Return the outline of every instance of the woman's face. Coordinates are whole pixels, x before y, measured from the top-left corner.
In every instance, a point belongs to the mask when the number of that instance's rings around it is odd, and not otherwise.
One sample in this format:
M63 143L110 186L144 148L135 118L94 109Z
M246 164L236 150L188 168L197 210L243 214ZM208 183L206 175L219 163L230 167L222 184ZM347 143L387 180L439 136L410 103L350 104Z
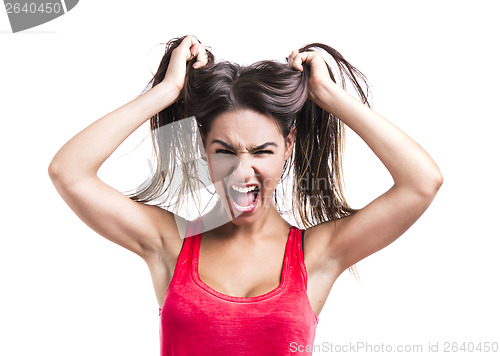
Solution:
M203 141L208 159L210 174L223 205L230 214L234 223L245 224L253 222L273 204L272 197L274 191L280 180L285 162L292 153L295 132L293 129L285 140L275 123L271 118L254 111L244 109L226 112L216 117L212 123L211 129Z

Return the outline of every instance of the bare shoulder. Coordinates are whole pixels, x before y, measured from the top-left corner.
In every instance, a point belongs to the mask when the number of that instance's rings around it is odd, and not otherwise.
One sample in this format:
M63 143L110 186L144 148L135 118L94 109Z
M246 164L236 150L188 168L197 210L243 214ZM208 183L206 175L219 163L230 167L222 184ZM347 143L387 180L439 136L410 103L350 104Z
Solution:
M188 221L180 216L158 206L149 206L152 217L158 227L160 236L159 243L152 248L150 252L143 257L148 264L155 263L171 263L176 261L182 247L183 239L186 235Z
M314 274L325 274L336 277L342 273L342 268L338 261L335 252L335 232L337 228L338 220L331 220L333 221L324 222L308 228L304 231L304 244L303 248L304 252L304 258L309 275Z
M174 273L175 267L185 238L188 221L176 214L157 206L150 206L150 210L155 222L159 228L159 243L147 254L142 256L149 269L151 276L156 297L160 307L163 305L167 290Z
M307 275L307 292L309 300L314 311L319 315L327 299L333 285L344 269L340 263L338 258L334 252L336 250L335 243L335 239L338 219L333 221L324 222L309 228L304 231L304 260L306 265Z

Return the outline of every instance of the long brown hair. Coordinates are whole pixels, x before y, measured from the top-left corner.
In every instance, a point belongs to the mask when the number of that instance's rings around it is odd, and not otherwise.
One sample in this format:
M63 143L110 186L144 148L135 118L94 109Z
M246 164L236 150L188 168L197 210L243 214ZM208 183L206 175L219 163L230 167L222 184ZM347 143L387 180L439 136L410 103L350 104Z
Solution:
M215 62L215 56L207 48L208 62L204 67L192 69L195 58L188 63L185 83L179 99L168 107L150 118L150 125L156 162L156 169L150 180L134 193L128 195L132 200L145 203L153 200L165 193L170 197L196 196L200 183L206 187L207 183L197 175L196 148L188 143L181 141L178 134L158 135L158 128L192 116L197 120L195 124L203 135L207 136L214 118L223 112L239 109L249 109L273 118L285 138L295 125L296 131L294 154L285 163L282 178L286 178L293 169L293 191L291 204L294 217L305 228L353 214L357 211L348 205L344 196L342 166L342 160L345 138L345 126L337 117L327 112L306 97L310 70L306 65L303 72L292 69L285 63L268 60L245 66L226 61ZM300 48L299 52L319 50L325 53L328 70L333 81L346 88L346 76L363 103L368 104L368 85L365 76L353 66L335 49L320 43L313 43ZM166 49L157 71L143 92L160 83L164 78L173 51L185 37L174 38L166 44ZM182 176L181 183L174 193L171 181L180 167ZM172 212L177 212L184 202L178 198L173 204L168 205ZM337 79L328 63L331 59L337 67ZM275 190L274 201L278 210L280 205ZM179 161L179 156L192 155ZM349 268L357 276L354 265ZM193 127L181 128L189 130Z

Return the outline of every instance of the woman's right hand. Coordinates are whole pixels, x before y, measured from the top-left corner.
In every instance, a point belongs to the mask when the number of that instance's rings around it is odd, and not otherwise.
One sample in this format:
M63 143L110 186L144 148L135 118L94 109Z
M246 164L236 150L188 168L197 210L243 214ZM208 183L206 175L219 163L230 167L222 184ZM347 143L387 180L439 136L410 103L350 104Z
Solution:
M162 83L167 83L173 85L180 93L184 85L186 70L186 63L196 57L197 61L193 64L193 68L200 68L207 64L208 58L205 46L198 41L193 35L187 35L178 47L174 49L166 72L165 77L162 81Z

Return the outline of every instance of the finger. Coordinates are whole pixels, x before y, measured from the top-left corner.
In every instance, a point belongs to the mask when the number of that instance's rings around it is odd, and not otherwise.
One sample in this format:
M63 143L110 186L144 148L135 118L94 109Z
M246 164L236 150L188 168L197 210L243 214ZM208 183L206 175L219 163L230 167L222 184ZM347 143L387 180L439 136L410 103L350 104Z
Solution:
M206 48L203 44L199 44L198 46L197 44L197 50L196 57L197 61L193 64L193 68L199 68L207 64L208 62L208 55L206 49Z
M183 48L184 53L186 53L186 60L190 60L196 56L198 52L198 51L197 47L200 43L194 35L186 35L182 42L180 46L184 47Z
M312 51L305 51L307 52L298 53L296 57L294 59L292 65L293 68L303 71L303 64L310 64L315 57L319 55L320 56L322 55L318 52Z
M190 58L188 59L192 59L196 57L200 51L200 44L198 43L194 43L190 48Z
M304 53L299 53L294 59L292 65L293 68L303 71L303 65L301 64L305 62L304 54L308 53L306 52L302 52Z
M303 63L302 57L302 53L299 53L298 50L294 50L291 55L289 63L290 67L300 71L304 71L303 70L302 61Z
M293 62L298 53L299 53L298 50L293 50L289 56L287 57L288 59L288 65L291 67L293 67Z

